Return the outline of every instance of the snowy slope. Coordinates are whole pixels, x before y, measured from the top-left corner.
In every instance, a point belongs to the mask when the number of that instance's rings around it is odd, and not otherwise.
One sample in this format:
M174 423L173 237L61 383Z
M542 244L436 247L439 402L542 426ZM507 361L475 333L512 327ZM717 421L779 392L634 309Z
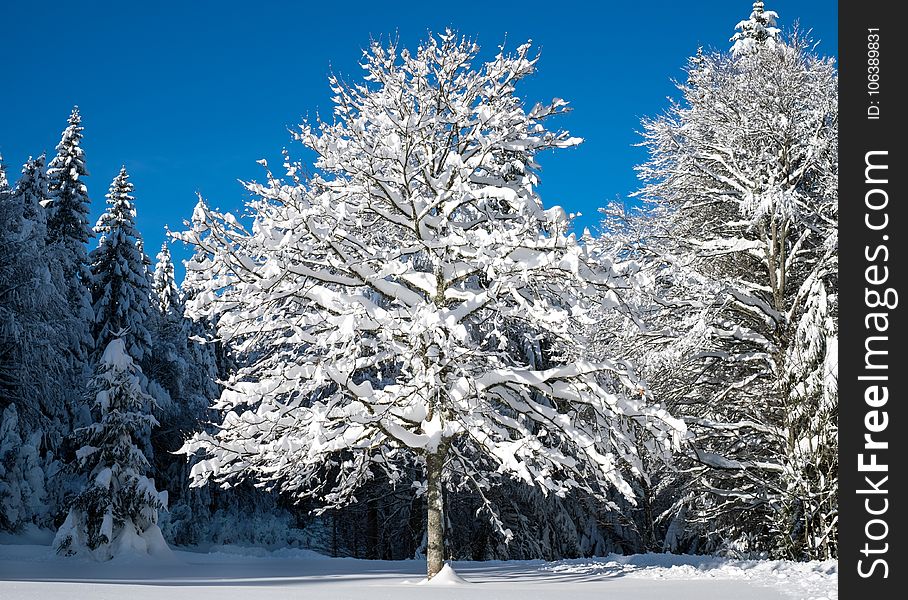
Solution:
M421 598L475 598L509 600L576 598L646 600L678 598L754 600L837 599L836 563L795 563L780 561L735 561L706 557L655 554L555 561L455 562L442 585L422 586L424 561L371 561L352 559L330 559L306 550L264 550L220 546L207 553L175 551L170 558L155 560L116 560L104 564L57 557L49 546L29 544L13 545L8 537L0 547L0 597L4 600L70 600L74 598L147 600L191 598L195 600L276 600L305 597L309 600L348 598L407 600Z

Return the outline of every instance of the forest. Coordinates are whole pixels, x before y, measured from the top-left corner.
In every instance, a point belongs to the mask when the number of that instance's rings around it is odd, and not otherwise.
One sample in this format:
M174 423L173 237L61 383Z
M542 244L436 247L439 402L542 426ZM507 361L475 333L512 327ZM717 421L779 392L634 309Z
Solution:
M540 157L583 142L556 124L571 107L563 98L530 105L520 94L521 82L536 72L539 51L529 42L484 54L473 40L450 30L427 35L417 48L376 40L366 48L357 80L328 77L332 119L302 122L280 166L262 162L262 180L244 183L248 203L238 216L201 197L163 247L147 249L135 221L142 197L124 166L110 184L104 213L93 227L88 214L100 191L89 192L82 114L74 107L53 154L31 157L18 172L0 161L0 531L51 531L56 554L107 561L123 554L153 555L174 548L228 544L307 549L333 557L425 560L430 579L450 560L555 559L654 552L803 561L837 559L838 80L834 59L819 55L807 32L777 27L777 15L757 1L724 50L691 49L675 98L663 113L642 119L639 143L646 151L635 196L600 208L601 226L577 232L569 213L539 196ZM189 247L184 279L177 283L171 243Z

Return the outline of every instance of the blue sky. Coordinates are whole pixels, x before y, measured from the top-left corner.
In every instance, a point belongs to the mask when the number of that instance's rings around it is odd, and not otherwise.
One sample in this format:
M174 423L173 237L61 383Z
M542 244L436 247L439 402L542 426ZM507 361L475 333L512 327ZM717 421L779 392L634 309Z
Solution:
M632 192L638 186L633 167L646 159L642 149L634 147L641 117L658 114L676 94L671 79L681 77L681 66L699 45L726 50L735 24L750 14L749 0L551 2L300 2L169 1L155 2L50 1L42 3L40 12L25 2L0 2L0 54L4 83L0 88L0 150L12 181L29 155L52 152L74 103L82 110L93 222L104 209L104 195L122 163L126 165L135 183L139 225L153 259L163 241L165 224L176 230L191 213L197 190L214 206L239 212L246 194L237 181L262 178L258 158L279 166L282 147L301 155L286 131L304 116L330 110L326 77L330 69L351 79L361 74L357 62L370 39L397 33L404 45L413 46L428 32L451 27L478 40L484 57L506 38L510 48L530 38L542 49L539 72L519 90L528 103L559 97L569 100L575 110L558 124L586 140L582 147L542 156L541 193L544 203L583 213L578 226L596 226L596 208ZM796 19L812 32L821 54L837 56L837 3L824 0L767 0L766 8L780 13L780 27L788 30ZM175 257L187 255L174 247Z

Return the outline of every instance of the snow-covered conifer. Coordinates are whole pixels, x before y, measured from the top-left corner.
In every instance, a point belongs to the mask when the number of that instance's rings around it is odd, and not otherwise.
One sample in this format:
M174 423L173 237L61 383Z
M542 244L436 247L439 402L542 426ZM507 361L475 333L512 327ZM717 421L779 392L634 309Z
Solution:
M53 283L45 244L46 216L44 205L48 202L48 190L43 156L26 161L15 189L6 196L7 210L3 211L8 218L3 226L6 249L12 253L2 268L0 303L16 316L10 327L3 327L9 352L16 354L16 366L19 374L14 395L20 402L28 402L31 409L19 411L30 427L40 427L57 439L64 434L69 425L67 383L58 376L48 377L48 373L59 375L67 370L67 355L60 347L66 345L65 335L62 331L60 316L67 314L67 302Z
M734 27L737 31L729 41L735 42L730 50L735 54L752 51L762 45L773 47L779 40L780 30L775 27L778 14L774 11L764 11L764 2L758 0L753 3L753 9L749 19L740 22Z
M169 248L166 241L157 256L158 261L155 266L153 281L153 289L157 303L158 311L163 314L178 314L182 317L182 300L174 276L174 267Z
M206 412L212 401L220 396L221 389L218 383L220 374L225 371L226 363L221 343L217 340L215 321L210 317L197 312L186 315L188 328L188 349L187 362L189 370L186 374L186 387L191 389L205 410L198 413ZM194 253L191 259L184 262L185 274L180 286L179 295L184 311L186 302L194 301L206 291L208 267L212 264L206 252L199 246L194 246ZM194 229L204 228L204 220L208 210L200 196L194 211L192 221Z
M5 164L3 160L2 154L0 154L0 194L4 194L9 193L10 189L8 178L6 173L6 169Z
M14 289L16 277L14 257L18 240L13 230L18 227L21 220L21 209L13 200L3 163L0 161L0 260L0 291ZM3 295L0 295L0 398L4 398L4 403L9 402L15 393L18 379L18 360L15 343L18 331L18 325L14 308L3 301Z
M646 184L641 193L666 220L661 232L646 237L655 291L665 313L656 312L650 365L669 364L659 375L667 401L687 418L695 437L682 500L675 508L711 547L743 552L763 552L794 559L835 557L836 549L837 445L836 441L837 301L837 77L832 61L816 56L807 42L796 33L783 41L771 27L776 15L757 4L751 21L762 26L741 26L738 41L754 41L743 51L700 55L691 61L689 80L680 86L685 99L660 117L644 121L644 144L651 158L638 169Z
M23 228L19 236L28 247L38 253L43 253L46 245L47 225L47 212L45 206L49 201L49 192L45 166L45 156L42 155L35 159L29 159L23 167L22 174L16 186L16 195L22 212Z
M151 314L151 289L144 256L140 244L141 236L135 226L134 187L124 166L111 184L107 198L108 209L99 219L94 231L99 235L98 247L90 253L92 281L91 286L94 313L93 332L98 353L103 352L111 340L118 336L121 331L128 350L135 360L141 361L153 344L148 328L148 320Z
M4 452L7 465L0 473L0 487L9 493L4 505L16 504L15 519L9 511L0 526L16 528L26 523L46 525L50 516L44 481L58 469L53 457L71 426L72 390L68 376L70 362L65 350L65 320L59 317L68 313L68 304L51 280L45 244L45 205L48 197L43 156L27 161L13 191L4 185L5 177L0 182L0 407L11 411L4 423L5 438L10 441L14 435L19 442L10 442Z
M158 423L149 410L154 401L143 389L141 371L131 356L123 337L113 337L100 356L90 390L94 423L75 431L74 438L79 448L76 453L79 470L87 476L87 485L72 502L68 515L56 534L54 546L60 554L89 556L99 560L107 560L122 554L156 554L168 551L157 523L159 510L166 507L167 497L156 490L154 480L148 477L150 465L138 442L149 435L149 430Z
M157 256L158 260L153 276L152 288L154 307L149 326L152 335L154 350L145 362L148 375L162 386L175 404L169 408L180 414L179 420L194 424L200 411L197 406L188 407L185 396L191 391L185 387L187 371L193 367L189 362L188 349L189 325L184 316L182 301L179 290L174 280L174 269L166 242Z
M562 99L525 108L514 86L536 70L529 43L474 67L477 46L450 33L430 37L413 52L375 43L364 55L365 82L351 86L331 76L335 121L303 124L295 138L317 154L317 174L305 183L298 178L299 165L287 162L288 182L267 174L267 183L247 186L258 196L249 206L255 221L249 230L232 215L204 209L183 237L206 252L206 288L189 303L190 311L218 317L218 336L232 342L242 361L216 406L226 413L218 432L197 435L183 449L209 455L192 469L197 483L250 476L299 496L316 495L331 507L354 501L357 488L380 473L392 486L415 467L421 472L414 492L427 495L427 573L434 577L444 562L444 488L467 481L481 494L505 475L559 496L577 487L601 496L607 488L633 495L620 467L639 470L638 439L651 453L665 452L678 443L684 427L640 392L633 372L619 360L590 361L575 333L591 307L592 290L618 287L616 274L590 269L584 249L569 232L569 217L558 207L545 210L537 193L539 152L573 146L581 141L546 126L550 118L567 110Z
M83 129L78 107L74 107L56 149L57 155L51 160L47 170L49 197L47 224L47 242L50 252L51 269L55 283L69 303L70 307L65 326L70 338L71 351L75 353L73 363L83 361L93 346L90 330L93 315L89 290L90 274L88 267L87 244L92 235L88 220L90 205L87 189L83 180L88 174L82 147Z

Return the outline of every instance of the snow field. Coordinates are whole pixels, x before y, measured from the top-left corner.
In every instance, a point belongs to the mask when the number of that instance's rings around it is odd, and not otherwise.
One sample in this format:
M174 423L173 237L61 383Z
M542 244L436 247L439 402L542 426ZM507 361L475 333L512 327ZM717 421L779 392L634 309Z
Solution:
M195 600L278 600L304 597L308 600L361 599L475 598L509 600L579 598L649 600L672 598L696 598L700 600L832 600L838 598L836 562L741 561L701 556L652 554L553 561L458 561L446 566L434 581L424 582L424 560L378 561L325 557L309 550L283 549L274 551L230 546L212 547L207 553L178 550L166 558L122 557L105 563L57 556L50 546L33 544L35 540L6 538L0 543L0 597L4 600L70 600L74 598L147 600L191 598ZM7 542L28 542L19 546Z

